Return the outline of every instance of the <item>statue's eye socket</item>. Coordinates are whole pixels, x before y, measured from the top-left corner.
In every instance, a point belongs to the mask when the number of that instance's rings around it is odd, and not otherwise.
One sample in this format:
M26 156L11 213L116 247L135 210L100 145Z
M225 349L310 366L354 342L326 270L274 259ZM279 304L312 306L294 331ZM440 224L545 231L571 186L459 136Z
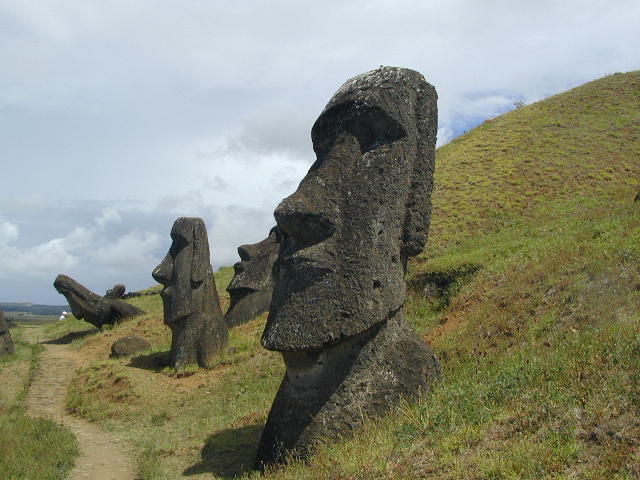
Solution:
M360 145L361 154L364 154L383 145L392 143L406 136L406 132L402 126L386 112L379 107L362 104L353 101L339 104L325 112L316 122L312 129L312 139L317 156L317 160L312 166L310 171L317 169L321 164L325 156L331 149L340 133L346 131L356 137Z
M188 246L188 242L182 236L178 235L172 237L173 241L170 250L171 255L175 258L179 252L183 250L184 248Z

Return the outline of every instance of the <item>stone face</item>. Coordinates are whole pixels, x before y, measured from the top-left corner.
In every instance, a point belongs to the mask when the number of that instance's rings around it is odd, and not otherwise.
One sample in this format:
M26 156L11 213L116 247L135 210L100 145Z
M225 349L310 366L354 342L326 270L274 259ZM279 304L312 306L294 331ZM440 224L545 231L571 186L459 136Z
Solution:
M123 298L126 289L125 285L121 284L117 284L111 289L107 290L107 291L104 297L106 298L113 299L119 299Z
M71 308L73 314L76 318L84 320L99 328L106 324L113 325L125 319L137 316L145 313L144 311L124 301L105 298L91 291L73 279L65 275L61 274L56 277L53 285L59 293L65 296Z
M15 346L12 340L7 321L5 319L4 312L0 309L0 355L15 353Z
M337 439L358 427L364 417L379 416L401 400L427 392L433 379L439 375L438 363L431 349L408 327L402 312L406 291L404 276L408 257L421 253L427 238L430 217L437 123L436 90L416 71L390 67L383 67L348 80L334 95L312 128L312 140L317 159L295 192L281 202L274 214L283 238L274 268L274 289L268 320L261 341L264 348L282 352L287 371L273 404L257 452L256 467L283 460L284 454L307 455L319 439Z
M225 346L228 340L228 332L220 307L211 266L206 227L201 218L181 217L175 221L171 231L172 244L168 253L152 274L153 278L164 286L161 293L164 311L164 322L172 329L171 365L178 369L191 365L208 366L217 352Z
M258 243L238 247L238 251L241 261L234 265L235 275L226 290L230 293L230 306L224 317L229 327L235 326L250 321L256 316L268 310L271 300L273 285L272 268L278 254L280 242L280 236L277 227L273 227L267 238Z
M111 357L117 358L134 354L151 348L151 344L143 338L136 336L127 336L122 338L121 338L114 342L111 347Z

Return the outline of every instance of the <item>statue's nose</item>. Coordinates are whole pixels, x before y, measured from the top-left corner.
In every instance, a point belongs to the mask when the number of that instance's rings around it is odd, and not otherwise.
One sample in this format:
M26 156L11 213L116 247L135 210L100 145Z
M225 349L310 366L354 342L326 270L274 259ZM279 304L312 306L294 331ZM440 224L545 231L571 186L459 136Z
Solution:
M237 248L239 256L242 261L250 261L253 257L250 247L247 245L243 245Z
M159 265L155 267L152 273L152 277L159 283L163 285L167 285L171 279L173 264L173 259L168 254Z
M327 206L318 202L311 201L308 196L302 191L302 184L298 191L286 198L279 204L274 213L275 218L278 225L287 235L302 243L309 244L319 243L332 235L335 230L335 221Z

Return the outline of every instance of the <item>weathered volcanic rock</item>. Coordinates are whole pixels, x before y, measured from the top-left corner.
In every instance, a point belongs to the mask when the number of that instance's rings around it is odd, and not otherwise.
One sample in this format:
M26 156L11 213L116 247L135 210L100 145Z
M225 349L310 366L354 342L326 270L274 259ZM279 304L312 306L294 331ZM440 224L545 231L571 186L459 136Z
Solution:
M125 319L137 316L145 313L144 311L122 300L115 300L102 297L86 288L73 279L60 273L56 278L53 284L56 290L66 298L71 308L73 314L76 318L84 320L99 328L106 324L113 325Z
M238 247L238 251L241 261L234 265L235 275L226 290L230 293L230 305L225 317L228 326L232 327L249 321L258 315L268 310L271 300L273 285L272 268L278 254L280 237L277 227L273 227L267 238L258 243Z
M164 322L172 329L171 365L178 369L191 365L208 366L217 352L225 346L228 340L228 331L220 307L211 266L206 227L201 218L180 217L175 221L171 231L172 244L168 253L152 274L153 278L164 286L161 293L164 311Z
M4 312L0 309L0 355L6 354L10 354L15 352L15 346L12 340L8 325L5 319Z
M125 285L121 284L117 284L111 289L107 290L105 296L103 297L110 299L122 299L125 293L126 288Z
M427 392L439 372L438 362L430 348L407 324L402 313L407 288L404 280L407 258L423 251L429 229L437 124L436 90L417 72L402 68L382 67L349 80L334 95L312 128L311 136L317 159L295 192L276 207L275 217L283 238L274 268L274 289L268 320L261 340L265 348L282 352L287 371L269 414L257 452L256 467L283 461L286 454L307 456L320 439L337 439L358 427L364 418L381 415L403 398L411 398Z
M117 358L134 354L151 348L151 344L143 338L136 336L127 336L119 339L114 342L111 347L111 357Z

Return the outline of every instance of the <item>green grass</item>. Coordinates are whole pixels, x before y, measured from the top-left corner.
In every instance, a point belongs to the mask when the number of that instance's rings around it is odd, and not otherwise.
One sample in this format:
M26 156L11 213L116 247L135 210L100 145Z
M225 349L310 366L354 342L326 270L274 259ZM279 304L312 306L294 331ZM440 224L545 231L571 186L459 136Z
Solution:
M470 479L639 479L640 473L640 204L632 202L640 187L640 72L613 75L489 121L438 150L431 235L426 251L410 263L405 314L412 326L430 342L442 362L443 377L428 396L393 410L384 418L368 422L353 438L323 445L309 462L291 462L286 468L267 472L264 479ZM70 336L79 353L90 359L78 372L69 392L68 406L79 415L117 432L134 446L142 479L262 477L249 471L259 435L284 370L280 356L262 349L258 343L267 315L231 331L229 347L210 370L196 370L181 378L165 367L171 334L162 322L162 307L158 294L130 300L149 313L99 333L83 322L67 320L50 327L49 334ZM132 358L108 360L109 346L115 339L128 334L141 335L152 343L152 351ZM229 303L224 288L233 275L229 266L215 273L223 312Z

